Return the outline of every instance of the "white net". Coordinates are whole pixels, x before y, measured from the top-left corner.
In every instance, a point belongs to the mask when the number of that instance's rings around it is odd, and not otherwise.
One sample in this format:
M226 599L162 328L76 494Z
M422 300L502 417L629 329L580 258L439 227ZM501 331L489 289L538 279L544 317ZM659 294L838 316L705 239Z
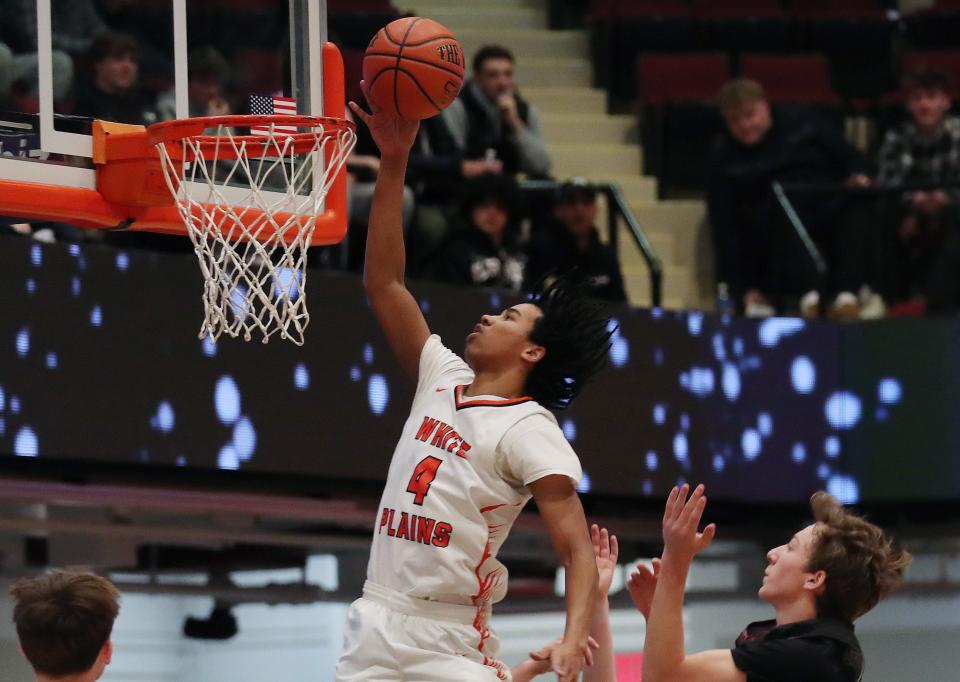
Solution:
M316 127L307 139L277 130L291 130L271 123L263 137L235 136L230 128L216 127L215 135L191 136L173 143L157 143L164 175L195 248L204 280L203 302L205 314L199 335L215 340L223 333L250 341L257 332L266 344L274 334L302 346L310 315L306 303L307 252L326 195L356 142L354 129L346 126Z

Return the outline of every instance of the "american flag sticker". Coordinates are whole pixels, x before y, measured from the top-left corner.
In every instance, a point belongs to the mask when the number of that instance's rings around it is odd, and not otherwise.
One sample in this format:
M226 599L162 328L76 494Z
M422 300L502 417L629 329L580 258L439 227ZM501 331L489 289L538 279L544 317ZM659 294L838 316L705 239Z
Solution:
M251 95L249 99L251 115L297 115L296 99L288 97L264 95ZM280 133L295 134L297 130L296 126L272 124L273 132ZM250 132L255 135L270 135L271 125L251 127Z

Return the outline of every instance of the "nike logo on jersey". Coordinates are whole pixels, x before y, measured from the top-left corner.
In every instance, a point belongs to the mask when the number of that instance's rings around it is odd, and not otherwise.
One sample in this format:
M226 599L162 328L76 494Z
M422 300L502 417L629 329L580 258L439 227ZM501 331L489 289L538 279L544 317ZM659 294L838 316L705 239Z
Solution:
M437 387L436 389L435 387L435 392L442 392L448 389L445 387Z
M420 441L427 442L436 447L449 453L454 453L461 458L467 458L467 453L471 448L470 444L466 442L460 434L455 431L453 427L439 420L425 416L415 438Z

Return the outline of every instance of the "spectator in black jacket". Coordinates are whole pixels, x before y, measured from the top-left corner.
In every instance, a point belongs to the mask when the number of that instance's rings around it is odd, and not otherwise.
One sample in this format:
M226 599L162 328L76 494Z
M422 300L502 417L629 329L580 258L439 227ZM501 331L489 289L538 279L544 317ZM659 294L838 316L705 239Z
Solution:
M526 257L520 244L518 225L520 214L516 185L510 177L501 175L486 175L473 180L466 190L461 212L463 226L455 232L435 261L434 272L437 279L450 283L493 287L519 291L523 285Z
M718 283L726 283L732 295L742 300L744 312L753 317L774 314L773 294L801 294L816 288L813 268L807 268L796 241L790 241L771 189L771 182L846 183L861 186L869 185L867 162L845 139L843 135L811 112L785 110L773 112L759 83L739 78L724 85L718 102L727 128L717 143L709 164L708 213L713 236ZM819 196L810 200L794 195L798 210L808 230L832 263L834 289L843 293L864 284L864 264L857 248L848 246L862 238L863 225L853 220L849 227L841 222L842 199Z
M574 270L587 282L590 295L596 298L617 302L626 302L626 297L619 262L613 249L601 241L596 226L598 210L596 199L596 188L583 178L575 178L560 187L554 212L554 219L540 230L532 240L528 249L529 259L526 270L526 289L535 291L542 278Z
M89 53L89 60L93 69L91 82L79 90L76 105L77 113L94 118L115 122L148 125L157 121L156 110L147 103L139 89L139 44L133 36L121 33L108 32L100 35L94 40Z

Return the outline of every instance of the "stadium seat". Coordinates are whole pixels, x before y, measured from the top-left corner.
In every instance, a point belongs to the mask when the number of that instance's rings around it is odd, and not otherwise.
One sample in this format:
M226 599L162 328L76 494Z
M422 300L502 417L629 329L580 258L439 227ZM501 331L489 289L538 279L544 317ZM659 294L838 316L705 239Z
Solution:
M743 56L741 62L741 71L743 76L759 81L764 87L769 100L774 103L785 102L795 102L839 105L841 100L831 87L828 60L821 54L800 54L784 55L752 54Z
M731 52L748 51L775 51L793 48L796 33L793 19L781 6L778 0L693 0L692 7L693 16L700 27L704 46L709 49L723 49Z
M922 67L937 69L947 74L951 78L952 97L957 98L960 94L960 50L932 50L928 51L915 51L904 53L902 61L902 71L905 74Z
M721 87L731 76L727 55L719 52L709 53L665 54L649 54L641 55L638 61L639 91L640 99L645 105L656 105L680 102L712 102Z

